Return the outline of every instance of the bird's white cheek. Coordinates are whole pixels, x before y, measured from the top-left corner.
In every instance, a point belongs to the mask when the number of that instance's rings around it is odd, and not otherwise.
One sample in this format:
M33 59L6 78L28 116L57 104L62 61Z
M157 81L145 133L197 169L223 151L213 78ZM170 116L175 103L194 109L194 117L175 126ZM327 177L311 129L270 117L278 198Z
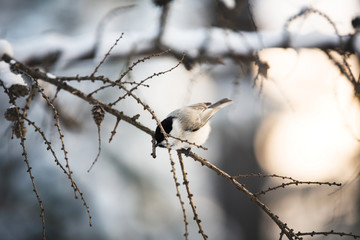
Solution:
M183 131L180 129L182 128L180 123L178 119L175 119L173 120L172 129L169 134L173 136L178 138L182 138Z

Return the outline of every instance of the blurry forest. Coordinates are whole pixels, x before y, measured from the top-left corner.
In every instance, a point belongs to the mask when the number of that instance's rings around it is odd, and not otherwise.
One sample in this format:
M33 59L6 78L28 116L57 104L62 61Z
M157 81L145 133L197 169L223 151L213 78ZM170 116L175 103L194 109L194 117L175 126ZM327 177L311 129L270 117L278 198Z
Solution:
M27 86L20 89L9 88L0 76L0 142L0 239L152 239L156 240L189 239L263 240L282 239L360 239L360 197L359 184L360 98L359 65L360 41L360 2L356 0L152 0L66 0L52 1L0 0L0 61L9 65L12 72L21 75ZM162 119L172 110L198 102L214 102L225 97L233 100L233 104L220 112L211 120L212 132L204 146L194 146L188 156L170 149L153 149L153 132ZM11 44L13 55L1 48L6 41Z

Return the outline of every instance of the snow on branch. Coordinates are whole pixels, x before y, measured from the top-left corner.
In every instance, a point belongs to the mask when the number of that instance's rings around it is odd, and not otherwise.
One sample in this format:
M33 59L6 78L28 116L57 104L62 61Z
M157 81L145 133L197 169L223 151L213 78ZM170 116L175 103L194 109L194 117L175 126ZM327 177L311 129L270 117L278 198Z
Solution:
M126 32L121 42L121 46L113 51L111 57L126 57L130 54L135 55L141 55L148 54L159 49L172 49L172 55L181 55L183 51L187 53L187 57L199 61L202 59L209 60L214 63L216 58L225 58L234 56L251 57L253 52L266 48L336 48L340 42L339 36L335 34L328 34L316 32L306 34L296 33L291 33L291 42L288 38L289 34L286 30L282 30L251 32L237 32L220 28L181 29L168 26L160 42L154 41L157 39L156 30ZM30 61L37 58L44 58L50 54L61 53L57 63L63 66L70 62L94 56L90 53L94 52L96 40L91 34L72 37L56 34L48 34L46 35L13 43L15 51L15 57L21 61ZM108 33L103 39L102 46L97 48L100 52L95 55L103 56L119 33ZM345 43L353 39L349 36L343 36L342 38Z

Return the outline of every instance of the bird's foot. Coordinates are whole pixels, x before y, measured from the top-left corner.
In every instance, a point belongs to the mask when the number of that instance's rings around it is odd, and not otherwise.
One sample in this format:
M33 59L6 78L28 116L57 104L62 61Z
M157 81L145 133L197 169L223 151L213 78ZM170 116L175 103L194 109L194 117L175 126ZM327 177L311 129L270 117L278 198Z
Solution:
M188 149L183 149L184 151L185 156L188 157L189 157L191 149L192 148L186 148Z

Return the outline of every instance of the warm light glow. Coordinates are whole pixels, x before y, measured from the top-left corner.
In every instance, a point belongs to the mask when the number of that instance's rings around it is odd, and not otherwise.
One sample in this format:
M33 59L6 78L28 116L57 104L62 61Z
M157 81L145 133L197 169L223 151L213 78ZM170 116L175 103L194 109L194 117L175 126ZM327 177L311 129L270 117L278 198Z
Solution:
M360 135L360 131L358 127L360 107L354 96L351 84L344 78L322 52L314 50L303 50L297 53L293 50L286 50L274 49L261 52L261 58L269 63L269 80L264 80L264 95L266 100L268 96L283 104L283 109L266 117L258 132L256 140L256 152L260 164L266 172L276 173L302 179L320 180L339 179L348 179L351 172L350 161L355 155L360 143L354 138Z

